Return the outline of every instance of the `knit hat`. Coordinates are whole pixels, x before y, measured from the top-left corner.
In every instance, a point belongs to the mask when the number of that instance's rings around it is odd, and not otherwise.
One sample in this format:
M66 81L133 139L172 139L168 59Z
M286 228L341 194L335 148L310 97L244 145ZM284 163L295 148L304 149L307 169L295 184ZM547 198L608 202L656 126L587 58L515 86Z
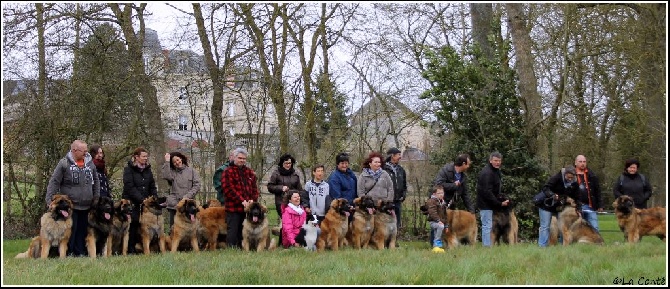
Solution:
M387 151L387 152L388 155L400 153L402 152L398 149L394 147L393 147L391 148Z

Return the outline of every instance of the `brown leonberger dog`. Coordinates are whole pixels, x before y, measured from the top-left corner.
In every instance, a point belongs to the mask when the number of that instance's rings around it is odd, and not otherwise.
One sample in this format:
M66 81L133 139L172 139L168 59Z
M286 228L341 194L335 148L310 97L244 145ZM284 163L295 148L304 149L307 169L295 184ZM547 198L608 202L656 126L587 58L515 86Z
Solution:
M593 227L576 212L576 203L571 197L565 197L564 205L558 216L558 228L562 234L564 246L575 243L586 243L603 244L604 240L597 230ZM554 237L550 237L551 240Z
M514 210L514 204L512 200L510 200L507 206L504 206L499 209L493 211L492 227L491 232L491 244L500 244L501 241L511 245L518 243L518 222ZM504 194L501 194L497 197L499 201L509 200Z
M209 199L202 206L201 205L202 209L206 209L212 207L223 207L223 205L219 200L215 199Z
M393 250L396 248L396 241L398 232L396 215L394 210L395 206L392 201L385 201L379 200L377 203L374 219L374 226L371 240L374 247L379 250L386 248Z
M257 202L253 202L244 208L245 218L242 225L242 249L247 252L251 250L260 252L267 249L271 251L275 249L276 245L275 239L271 238L268 223L266 216L267 212L267 207Z
M615 200L613 204L619 227L624 234L624 239L626 242L635 243L639 242L643 236L656 236L665 242L666 236L666 209L661 207L657 207L645 209L639 209L634 207L633 199L627 195L622 195Z
M69 239L72 233L72 216L73 204L67 195L57 194L52 197L47 212L43 214L40 220L40 231L39 236L33 238L30 243L28 251L17 254L16 258L40 258L44 259L57 256L60 258L65 258L67 253Z
M345 239L348 229L348 218L350 214L350 206L348 201L343 198L339 198L332 201L329 209L320 225L321 229L321 233L317 239L316 247L319 252L323 251L324 249L329 248L334 251L337 251L340 247L344 246Z
M355 209L352 222L350 223L346 238L349 244L355 249L367 248L374 228L375 204L371 196L366 195L361 197L354 199L354 205Z
M127 255L129 235L129 230L131 219L132 203L126 199L122 199L114 203L114 209L113 220L107 246L107 255L110 256L116 254L121 254L125 257Z
M164 226L163 205L166 201L166 197L149 196L143 200L139 221L140 223L139 233L141 241L137 243L136 249L143 250L144 255L149 255L153 249L153 251L160 251L161 253L165 253L166 245L166 236L164 232Z
M446 208L446 221L449 226L449 229L447 233L442 234L443 241L447 248L454 248L459 245L462 244L474 245L477 240L477 224L475 214L472 213L466 210L453 210Z
M224 248L226 247L225 237L227 233L226 213L225 209L217 199L211 199L204 205L197 215L198 225L198 239L202 248L209 250L215 250L219 247Z
M98 197L97 205L92 206L88 214L88 220L87 235L85 239L88 253L91 258L95 259L98 254L104 257L108 257L108 251L107 247L110 234L113 225L114 203L112 199L106 196Z
M176 211L174 218L174 222L169 240L171 247L171 252L175 253L180 245L182 245L185 249L190 243L190 248L197 252L199 251L199 247L197 231L198 226L196 217L199 211L199 207L197 203L194 199L181 199L175 207ZM183 242L186 244L180 244Z

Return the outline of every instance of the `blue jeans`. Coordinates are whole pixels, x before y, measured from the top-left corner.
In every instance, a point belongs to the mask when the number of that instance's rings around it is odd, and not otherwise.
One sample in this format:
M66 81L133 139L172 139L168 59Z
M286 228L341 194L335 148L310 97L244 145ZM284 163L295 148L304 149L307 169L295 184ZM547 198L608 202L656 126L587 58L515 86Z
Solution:
M491 237L492 221L493 211L491 210L480 210L480 218L482 226L482 245L485 247L490 247L491 245Z
M582 218L586 220L591 226L595 228L595 230L599 232L598 222L597 211L592 208L588 205L583 203L582 208Z
M397 221L397 227L400 228L401 226L401 213L402 201L394 201L394 209Z
M431 238L433 246L435 246L436 241L441 240L442 238L442 233L444 230L444 224L441 224L437 222L430 221L431 233Z
M549 211L539 208L539 216L540 222L538 242L539 247L547 247L550 235L550 227L552 215L553 213Z

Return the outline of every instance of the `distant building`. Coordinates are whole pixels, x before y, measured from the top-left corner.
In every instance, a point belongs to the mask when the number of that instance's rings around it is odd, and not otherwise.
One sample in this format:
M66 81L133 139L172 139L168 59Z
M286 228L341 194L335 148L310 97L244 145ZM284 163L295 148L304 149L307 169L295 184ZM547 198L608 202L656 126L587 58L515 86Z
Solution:
M191 146L198 141L209 144L214 138L212 125L211 108L213 97L212 83L205 66L204 57L190 50L166 50L161 47L156 31L146 28L144 57L146 73L153 76L163 120L171 149ZM229 148L240 146L246 147L259 135L276 135L278 125L273 105L265 100L263 88L259 84L254 72L241 76L229 76L224 88L222 115L223 128L227 133L227 144Z
M389 147L396 147L402 151L403 155L403 160L426 160L426 154L438 139L431 135L429 128L422 126L422 118L402 103L393 97L389 96L382 97L374 97L366 103L357 111L352 114L351 118L350 139L350 144L354 146L361 142L365 147L380 148L383 155Z

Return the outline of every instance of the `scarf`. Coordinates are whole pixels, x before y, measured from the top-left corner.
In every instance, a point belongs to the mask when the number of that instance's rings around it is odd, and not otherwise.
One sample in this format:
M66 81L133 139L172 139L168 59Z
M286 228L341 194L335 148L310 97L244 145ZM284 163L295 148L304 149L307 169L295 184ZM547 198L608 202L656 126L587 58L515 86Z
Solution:
M285 176L289 176L293 174L294 174L295 170L292 165L291 169L287 170L282 166L278 166L278 170L280 174L280 175Z
M364 168L364 169L368 174L372 176L374 180L378 180L381 175L383 171L381 168L376 171L373 171L369 168Z
M104 159L93 159L93 162L96 167L96 168L98 172L103 172L106 176L107 174L107 172Z
M294 210L294 211L298 213L298 215L302 215L304 212L304 210L299 206L297 206L291 203L288 203L288 206Z
M387 160L386 165L391 168L395 175L396 173L397 175L397 165L389 161L388 162Z

